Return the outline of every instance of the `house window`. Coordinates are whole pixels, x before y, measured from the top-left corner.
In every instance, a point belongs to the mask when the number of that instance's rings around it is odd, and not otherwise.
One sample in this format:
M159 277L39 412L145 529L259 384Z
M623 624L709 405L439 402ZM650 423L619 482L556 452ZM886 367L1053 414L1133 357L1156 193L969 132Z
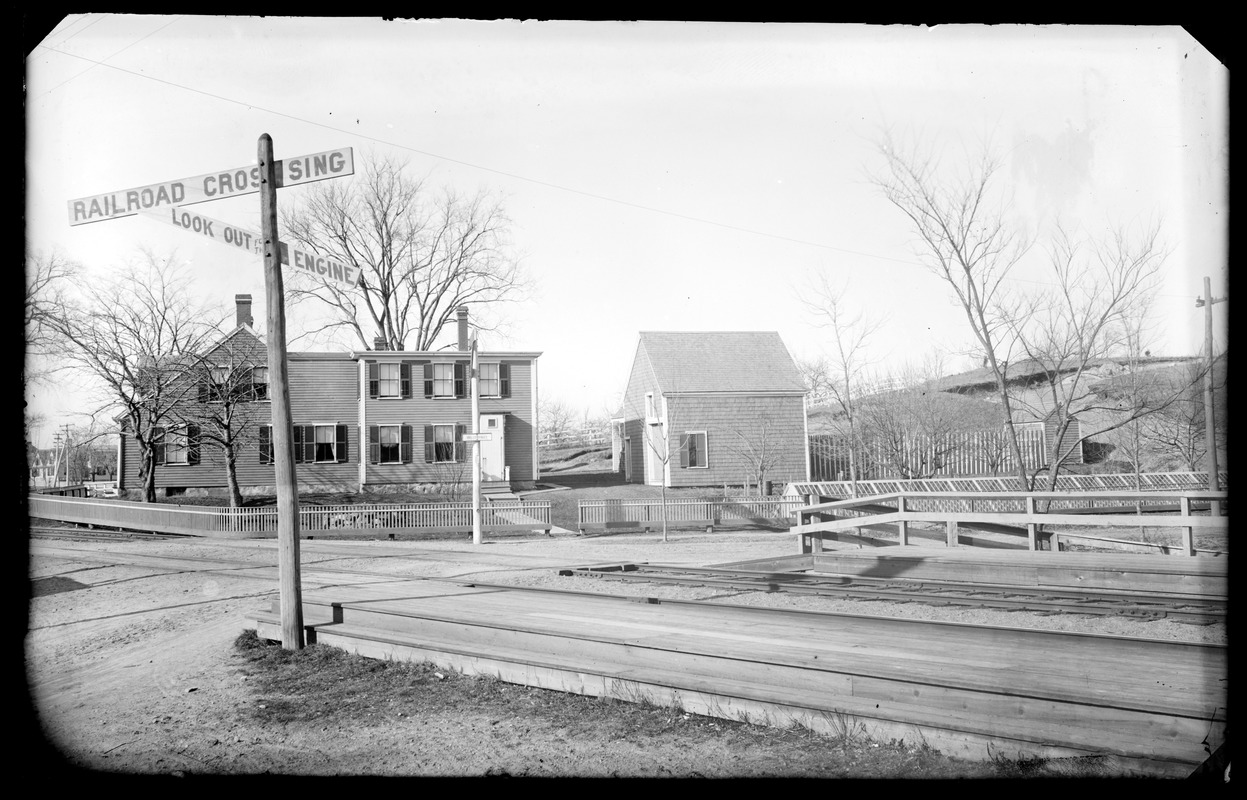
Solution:
M315 425L315 463L337 462L336 449L336 425Z
M434 433L433 459L434 463L448 463L456 461L455 452L455 425L433 425Z
M185 430L168 432L165 437L165 464L187 464L189 453L189 441Z
M379 464L389 464L402 463L400 446L401 442L401 426L396 425L379 426Z
M485 363L479 365L480 374L479 379L479 391L482 396L493 397L500 396L501 392L499 370L499 364L495 363Z
M653 423L657 421L655 410L654 396L652 392L645 394L645 414L647 422Z
M698 432L685 432L681 447L681 466L687 468L708 468L707 436L703 430Z
M268 367L264 366L253 366L251 370L251 386L253 398L257 400L264 400L268 399L268 386L269 382L268 373Z
M378 397L401 397L401 371L399 363L378 365Z
M152 439L155 463L159 465L174 464L194 465L199 463L200 442L198 426L188 425L174 429L154 428Z
M434 397L455 397L455 375L454 364L446 363L433 364L433 380L432 393Z

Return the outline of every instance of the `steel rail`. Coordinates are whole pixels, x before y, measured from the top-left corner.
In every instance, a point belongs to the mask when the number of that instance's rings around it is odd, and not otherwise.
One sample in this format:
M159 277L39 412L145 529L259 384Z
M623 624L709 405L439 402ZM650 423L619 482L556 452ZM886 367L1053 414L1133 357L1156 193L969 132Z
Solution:
M588 567L561 571L560 575L601 578L612 580L790 593L882 602L917 603L1053 613L1118 616L1145 619L1165 619L1192 624L1205 625L1225 622L1227 614L1226 603L1213 599L1174 595L1163 597L1152 594L1129 594L1091 590L1055 589L897 578L864 578L860 576L810 575L799 573L768 573L652 565L625 564L606 567Z

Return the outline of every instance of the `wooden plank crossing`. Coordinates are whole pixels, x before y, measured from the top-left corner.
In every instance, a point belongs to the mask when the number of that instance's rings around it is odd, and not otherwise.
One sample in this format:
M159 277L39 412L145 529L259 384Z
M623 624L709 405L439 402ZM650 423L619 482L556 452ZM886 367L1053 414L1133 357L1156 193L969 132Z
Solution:
M912 547L905 549L891 548L886 551L841 550L715 565L724 568L780 571L808 571L838 574L1009 584L1042 587L1079 587L1193 595L1218 599L1228 598L1229 557L1184 559L1137 553L1061 553L1034 551L1023 554L937 547Z
M317 640L373 657L428 659L443 666L566 691L679 704L689 711L770 724L800 723L827 733L843 732L845 724L882 739L923 740L949 754L966 756L1051 757L1096 754L1113 758L1130 774L1188 775L1207 755L1203 741L1219 744L1226 726L1228 660L1226 647L844 614L831 614L484 585L450 580L415 580L312 590L304 593L304 617ZM280 630L276 607L251 614L255 628L270 639Z

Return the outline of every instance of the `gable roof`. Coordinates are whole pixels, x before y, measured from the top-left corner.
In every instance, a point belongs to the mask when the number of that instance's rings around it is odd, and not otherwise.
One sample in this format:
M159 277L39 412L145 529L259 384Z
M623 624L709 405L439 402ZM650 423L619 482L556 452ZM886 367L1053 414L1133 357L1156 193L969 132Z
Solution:
M806 392L806 387L789 353L777 332L641 332L639 350L644 353L652 368L660 390L666 393L704 392Z

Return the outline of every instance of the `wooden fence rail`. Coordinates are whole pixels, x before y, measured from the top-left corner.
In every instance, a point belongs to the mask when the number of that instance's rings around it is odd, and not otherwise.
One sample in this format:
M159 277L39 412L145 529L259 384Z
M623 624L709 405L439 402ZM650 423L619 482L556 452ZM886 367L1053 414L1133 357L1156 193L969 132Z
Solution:
M277 508L258 508L200 507L30 495L29 517L136 530L192 535L275 535L277 528ZM302 506L299 511L301 535L331 532L361 531L366 532L441 531L472 532L472 504L452 503ZM551 526L550 502L546 501L516 501L486 504L482 509L482 528L486 530L549 530Z
M790 525L797 510L806 505L802 498L719 498L700 500L673 500L665 503L665 518L669 527L705 527L710 530L717 526L752 524L779 526ZM664 518L664 504L660 501L608 500L578 501L578 526L581 532L591 528L610 529L660 528Z
M1101 528L1118 527L1165 527L1182 529L1182 554L1195 556L1193 530L1228 532L1228 516L1196 515L1198 506L1209 507L1227 502L1226 492L985 492L975 493L913 492L893 493L806 505L797 511L798 524L792 527L802 553L820 552L824 538L838 539L855 529L871 529L895 532L898 546L910 545L910 522L944 524L946 545L955 546L963 542L959 528L1025 537L1027 549L1038 550L1058 534L1040 529L1046 525ZM992 546L986 539L981 544Z
M991 476L915 479L861 480L857 482L856 495L863 496L915 491L954 492L1022 492L1027 491L1017 476ZM1132 474L1100 474L1084 475L1067 473L1058 475L1055 489L1062 491L1135 491L1136 476ZM1142 473L1139 477L1140 489L1144 491L1202 491L1208 489L1208 474L1200 472L1166 472L1162 473ZM813 494L827 499L854 497L854 485L848 481L812 481L801 483L789 483L784 492L785 497L806 497ZM1228 486L1228 472L1222 470L1219 474L1219 484L1222 489Z

